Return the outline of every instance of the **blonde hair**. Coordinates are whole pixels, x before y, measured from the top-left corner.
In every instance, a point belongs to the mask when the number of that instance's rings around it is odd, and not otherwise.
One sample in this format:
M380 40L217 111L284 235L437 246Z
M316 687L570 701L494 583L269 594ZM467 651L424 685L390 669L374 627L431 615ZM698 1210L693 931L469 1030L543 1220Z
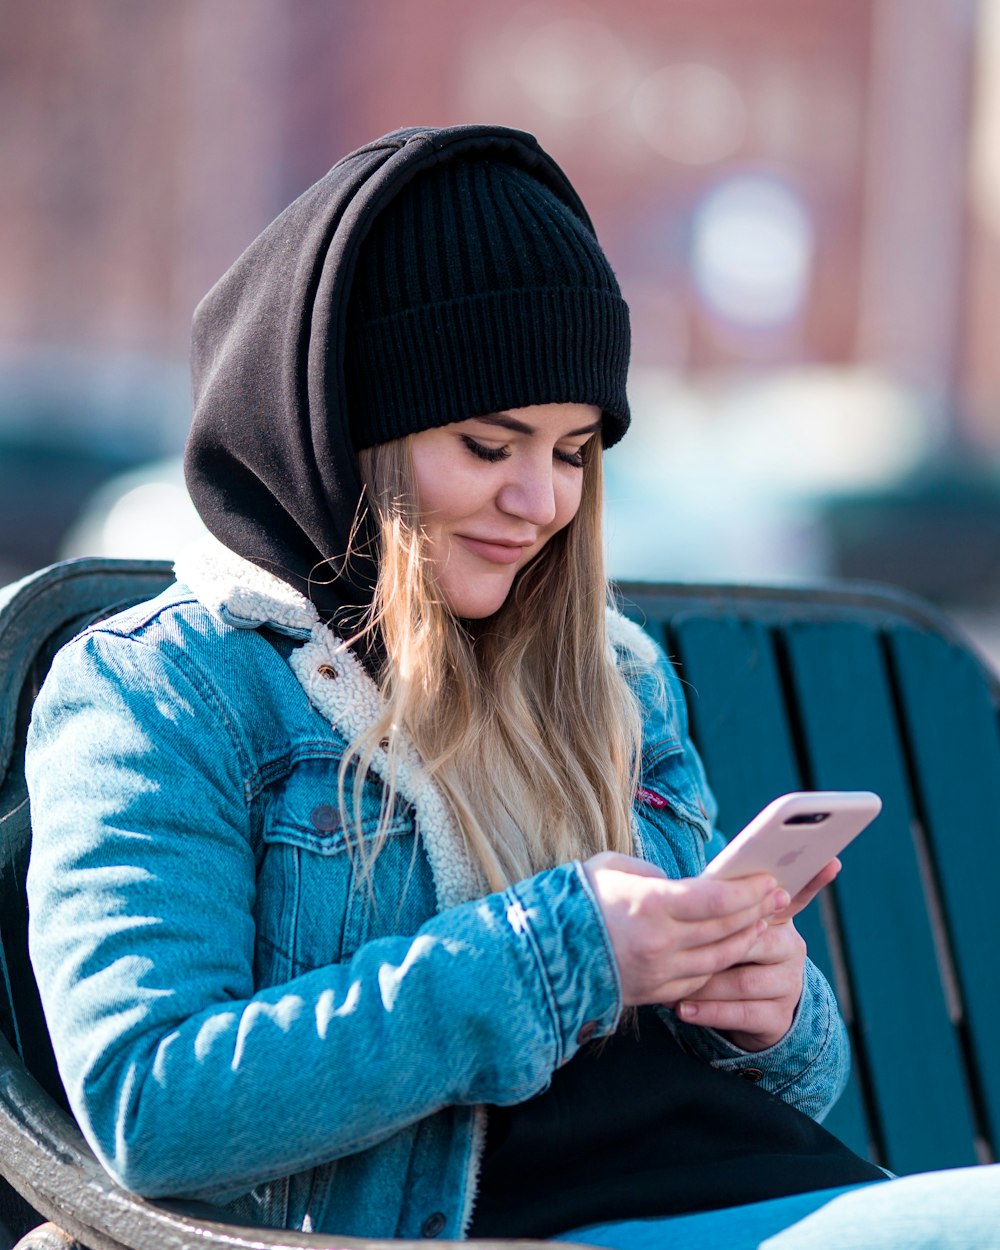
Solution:
M576 515L518 576L501 610L483 621L463 622L452 615L435 590L417 513L409 436L362 451L359 458L380 547L378 581L366 629L379 634L385 658L380 682L385 711L375 727L351 744L340 771L340 800L346 828L345 776L354 763L354 828L360 828L361 786L377 745L387 746L389 766L379 829L369 848L354 840L366 878L382 845L392 809L400 731L409 738L446 799L487 888L495 891L553 865L607 850L633 852L631 802L637 779L642 726L636 700L611 651L606 628L607 585L603 567L601 449L597 438L586 448L581 505Z

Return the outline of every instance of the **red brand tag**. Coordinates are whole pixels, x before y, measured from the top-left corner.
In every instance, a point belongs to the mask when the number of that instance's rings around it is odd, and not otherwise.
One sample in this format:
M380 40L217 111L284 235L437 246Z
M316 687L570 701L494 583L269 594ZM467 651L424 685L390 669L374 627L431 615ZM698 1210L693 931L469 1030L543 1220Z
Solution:
M636 791L636 795L639 800L659 810L663 810L669 807L668 801L658 794L650 790L640 786Z

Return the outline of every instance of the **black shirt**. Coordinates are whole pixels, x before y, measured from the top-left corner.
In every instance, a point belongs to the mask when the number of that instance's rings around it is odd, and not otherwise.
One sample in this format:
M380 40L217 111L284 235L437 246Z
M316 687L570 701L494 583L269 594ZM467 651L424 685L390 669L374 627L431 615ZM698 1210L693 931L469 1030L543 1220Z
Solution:
M809 1117L755 1085L751 1056L744 1074L716 1070L683 1050L653 1009L639 1009L637 1026L626 1025L611 1037L587 1044L555 1075L547 1091L513 1107L490 1107L486 1143L470 1237L541 1238L597 1222L672 1215L740 1205L790 1194L885 1178L883 1171L858 1156Z

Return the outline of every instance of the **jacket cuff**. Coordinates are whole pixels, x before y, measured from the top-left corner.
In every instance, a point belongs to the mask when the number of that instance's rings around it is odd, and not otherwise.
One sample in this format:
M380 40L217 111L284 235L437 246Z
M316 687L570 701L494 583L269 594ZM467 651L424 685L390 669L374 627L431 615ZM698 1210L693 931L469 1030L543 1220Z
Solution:
M607 929L581 864L577 860L536 875L509 888L507 919L515 929L523 928L535 958L557 1038L557 1066L568 1061L579 1048L593 1038L613 1033L621 1013L621 989L617 966Z
M762 1051L746 1052L716 1030L687 1024L669 1012L668 1024L684 1048L717 1069L752 1075L759 1081L760 1086L818 1120L822 1120L844 1088L850 1069L849 1042L832 992L821 972L807 959L803 982L803 989L790 1029L780 1041Z

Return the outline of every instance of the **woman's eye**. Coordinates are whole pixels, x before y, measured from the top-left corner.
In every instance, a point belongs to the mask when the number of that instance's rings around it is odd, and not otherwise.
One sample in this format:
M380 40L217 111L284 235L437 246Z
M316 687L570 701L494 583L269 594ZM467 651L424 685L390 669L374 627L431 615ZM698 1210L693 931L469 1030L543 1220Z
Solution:
M496 462L508 458L509 452L506 447L493 448L480 443L466 434L461 437L469 451L478 458L488 462Z
M584 448L582 447L574 452L561 452L557 450L555 453L557 459L573 467L582 469L585 465L585 459Z

